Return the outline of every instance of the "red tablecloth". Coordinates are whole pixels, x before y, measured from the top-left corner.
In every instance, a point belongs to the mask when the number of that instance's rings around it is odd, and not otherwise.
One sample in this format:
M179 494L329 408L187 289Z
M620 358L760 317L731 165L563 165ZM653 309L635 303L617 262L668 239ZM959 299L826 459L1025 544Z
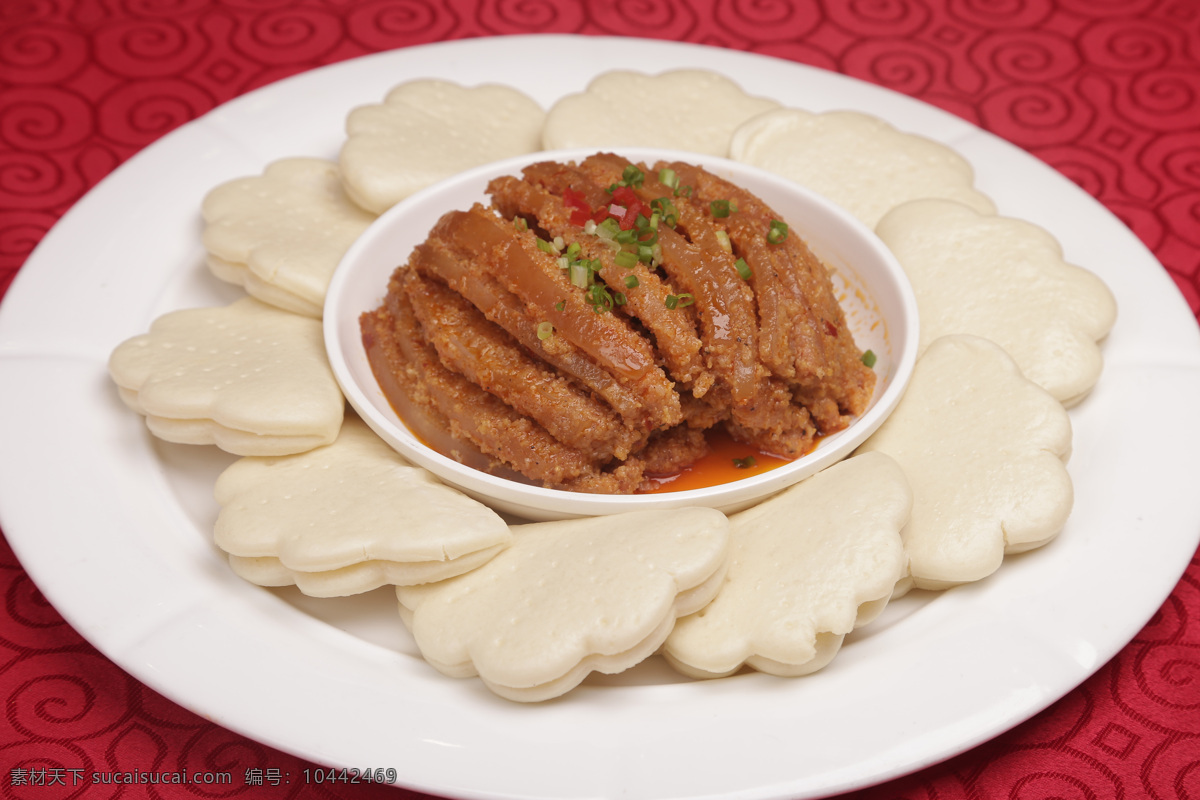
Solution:
M650 36L758 52L853 75L942 107L1028 150L1070 177L1125 221L1166 267L1194 312L1200 313L1200 3L1195 0L882 0L847 4L833 0L626 0L553 3L549 0L195 0L50 3L30 1L0 3L0 290L5 290L38 240L90 187L154 139L235 96L286 76L362 54L450 39L533 32ZM401 797L392 789L272 782L273 769L296 776L312 765L222 729L154 693L98 653L50 608L5 543L0 550L0 694L0 795L16 797ZM1181 583L1144 631L1090 680L1032 720L962 756L887 785L849 795L858 798L1200 798L1200 559L1194 558ZM93 772L206 770L230 770L237 778L231 787L93 787L83 777ZM263 786L244 782L248 770L260 770Z

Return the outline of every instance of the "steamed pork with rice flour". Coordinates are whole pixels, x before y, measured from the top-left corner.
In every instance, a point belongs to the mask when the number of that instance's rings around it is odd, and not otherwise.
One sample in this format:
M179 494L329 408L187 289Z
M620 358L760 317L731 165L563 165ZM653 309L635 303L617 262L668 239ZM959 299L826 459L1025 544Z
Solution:
M379 382L415 432L454 458L547 487L589 492L634 493L652 488L655 477L680 472L704 455L716 431L764 452L792 459L811 451L819 437L844 429L869 403L876 378L854 341L825 266L780 216L754 195L701 168L685 163L634 164L616 155L600 153L576 163L540 162L489 183L490 204L447 212L390 278L385 302L361 318L362 335Z

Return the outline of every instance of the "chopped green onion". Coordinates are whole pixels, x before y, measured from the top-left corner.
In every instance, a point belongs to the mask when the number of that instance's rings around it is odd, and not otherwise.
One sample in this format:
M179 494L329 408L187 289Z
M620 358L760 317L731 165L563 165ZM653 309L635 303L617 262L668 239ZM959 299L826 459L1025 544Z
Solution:
M627 300L626 296L620 292L616 292L612 294L614 304L618 306L626 304Z
M594 220L590 219L586 221L583 227L584 232L590 235L593 235L597 233L597 224Z
M659 171L659 181L664 185L673 190L677 188L679 184L679 179L675 171L667 168L665 168Z
M570 261L567 256L564 255L559 257L558 264L561 269L569 269Z
M624 185L635 187L639 187L643 184L644 178L644 173L636 165L630 164L623 171L622 177Z
M869 368L873 368L877 362L877 358L872 350L867 350L862 354L861 360L864 365Z
M694 304L694 298L692 294L688 293L678 295L670 294L665 298L665 304L668 309L674 309L678 307L685 307Z
M663 223L672 228L677 224L678 218L678 210L670 199L666 197L662 197L651 201L650 207L659 214Z
M710 206L711 213L714 218L724 218L737 211L736 203L732 201L724 199L719 199L711 201Z
M595 233L602 238L607 239L612 239L618 235L621 231L619 224L616 219L610 217L596 225Z
M722 230L716 230L715 234L721 247L727 252L732 253L732 245L729 239L727 231Z
M558 255L558 252L551 243L540 238L536 238L537 247L544 252L553 255Z
M691 197L693 189L690 185L678 186L674 191L674 196Z
M735 266L740 277L744 280L749 280L752 275L751 269L744 259L738 258L735 263Z
M594 284L589 287L587 302L593 306L594 313L602 313L611 309L614 303L613 298L605 286L598 284Z
M517 231L522 232L528 229L528 222L522 217L516 216L513 221L514 227Z
M575 260L579 255L581 251L581 245L577 242L572 242L567 248L566 253L566 257L571 260Z
M787 238L788 232L788 228L787 224L781 221L772 219L770 223L770 228L767 235L767 241L772 244L779 244Z
M637 264L639 259L635 253L623 251L616 254L615 259L615 263L619 266L625 268L633 268Z
M654 245L639 244L637 254L638 260L649 264L653 259Z
M549 338L553 335L554 329L552 323L543 320L537 327L537 335L540 340L545 340Z
M587 288L590 282L591 272L585 262L577 261L571 264L569 270L569 279L571 284L579 288Z
M563 311L565 307L565 301L560 301L554 305L555 309L559 311Z
M625 286L630 289L635 288L639 285L639 278L635 275L630 275L625 277L624 282Z
M555 249L560 252L563 250L566 245L564 240L561 236L557 236L553 239L552 243Z
M742 469L748 469L756 466L756 459L752 456L748 456L744 458L735 458L731 460L735 468Z

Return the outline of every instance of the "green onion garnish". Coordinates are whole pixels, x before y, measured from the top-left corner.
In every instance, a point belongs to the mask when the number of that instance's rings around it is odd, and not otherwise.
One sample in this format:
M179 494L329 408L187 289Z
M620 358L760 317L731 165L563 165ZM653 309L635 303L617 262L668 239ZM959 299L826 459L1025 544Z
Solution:
M735 201L724 199L720 199L711 201L710 208L713 218L723 218L727 217L732 213L736 213L738 209Z
M635 253L626 251L618 252L614 258L616 265L625 268L634 268L638 262L638 257Z
M624 282L625 286L630 289L635 288L639 285L639 278L635 275L630 275L625 277Z
M677 187L674 191L674 196L690 197L693 191L691 185L685 185Z
M787 224L781 221L772 219L770 223L770 228L767 235L767 241L772 244L779 244L787 238L788 232L788 228Z
M665 168L659 171L659 181L664 185L673 190L677 188L679 184L679 179L675 171L670 169Z
M612 295L608 291L606 287L600 284L594 284L589 287L587 302L593 306L594 313L602 313L611 309L614 303Z
M569 279L571 284L579 288L587 288L590 282L591 272L585 262L577 261L571 264L569 270Z
M581 245L577 242L572 242L567 248L566 253L566 257L571 260L575 260L581 251Z
M867 350L862 354L861 360L864 365L869 368L873 368L877 362L877 358L872 350Z
M694 304L694 298L692 294L688 293L678 295L670 294L665 298L665 304L668 309L674 309L678 307L685 307Z
M626 296L622 293L616 292L612 294L614 305L620 306L626 304L627 300Z
M559 311L563 311L565 307L565 301L560 301L554 305L555 309Z
M735 468L742 469L747 469L756 466L756 460L753 455L743 458L735 458L731 460Z
M518 231L522 232L528 229L528 225L526 220L522 217L518 216L513 219L514 228Z
M749 280L752 275L752 271L748 264L742 258L738 258L735 263L735 266L740 277L744 280Z
M644 178L644 173L636 165L630 164L623 170L622 179L622 185L634 187L639 187L643 184Z
M729 239L729 237L726 231L717 229L715 234L721 247L727 252L732 253L732 245Z
M543 320L537 327L537 335L540 340L545 340L549 338L553 335L554 329L552 323Z
M661 216L661 221L669 227L673 228L677 224L678 216L678 210L670 199L666 197L662 197L651 201L650 207Z
M537 247L544 252L553 255L558 255L558 252L550 242L544 240L539 237L536 240Z
M602 238L608 239L612 239L622 232L616 219L609 217L597 225L595 233Z

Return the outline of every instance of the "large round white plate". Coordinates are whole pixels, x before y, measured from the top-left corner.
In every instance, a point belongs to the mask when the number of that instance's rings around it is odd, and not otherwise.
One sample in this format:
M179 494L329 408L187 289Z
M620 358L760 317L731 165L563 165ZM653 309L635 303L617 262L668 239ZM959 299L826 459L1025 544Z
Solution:
M1200 445L1200 421L1184 399L1200 397L1200 336L1190 313L1162 268L1125 227L1067 179L1013 147L935 108L844 77L763 57L680 44L552 36L464 41L381 54L317 70L249 94L176 131L129 161L73 208L32 255L6 298L0 323L0 512L9 541L43 593L77 630L121 666L166 696L238 732L316 762L339 767L394 767L407 787L462 797L812 797L875 783L949 757L1018 724L1072 689L1121 648L1160 606L1185 568L1200 535L1200 505L1189 460ZM977 166L979 184L1005 213L1038 222L1059 237L1070 260L1098 272L1119 298L1120 318L1105 347L1107 368L1094 394L1074 410L1076 509L1054 544L1008 562L995 577L945 594L910 594L848 643L832 665L811 677L785 680L753 673L711 682L684 682L653 661L617 678L592 680L559 702L524 707L494 698L477 681L445 679L418 658L385 590L352 600L310 601L291 591L265 591L235 579L211 543L213 478L231 459L211 449L168 446L151 439L138 418L121 405L104 369L111 348L169 309L226 302L238 293L211 278L203 265L198 209L203 194L218 181L259 172L270 159L296 155L336 156L350 107L377 101L395 83L421 76L516 85L546 105L581 88L603 64L635 64L647 73L688 65L720 71L754 92L809 109L857 108L954 146Z

